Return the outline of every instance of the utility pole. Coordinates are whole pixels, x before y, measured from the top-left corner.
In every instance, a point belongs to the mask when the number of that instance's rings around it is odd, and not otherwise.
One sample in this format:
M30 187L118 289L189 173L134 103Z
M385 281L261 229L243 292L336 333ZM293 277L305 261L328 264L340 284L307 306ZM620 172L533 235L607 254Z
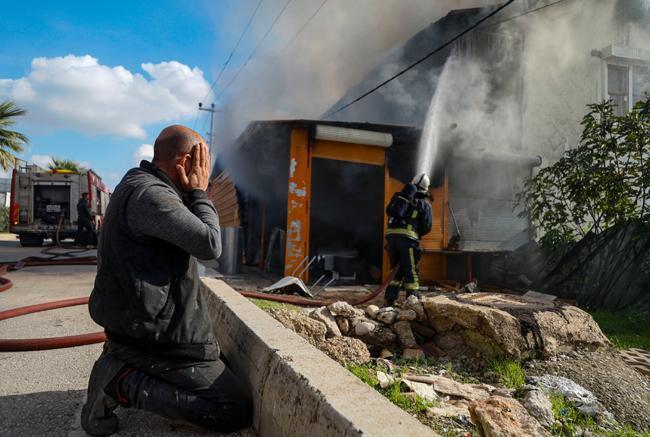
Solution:
M209 152L212 159L213 157L214 135L214 117L215 113L223 111L215 109L215 104L211 102L210 108L204 108L202 102L199 102L198 105L199 110L210 112L210 130L208 134Z

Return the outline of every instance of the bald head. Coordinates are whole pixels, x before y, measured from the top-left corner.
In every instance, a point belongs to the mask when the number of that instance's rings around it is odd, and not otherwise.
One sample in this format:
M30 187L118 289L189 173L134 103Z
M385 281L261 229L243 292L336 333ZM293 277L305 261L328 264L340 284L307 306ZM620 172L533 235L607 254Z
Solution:
M154 155L153 160L157 163L167 163L175 159L191 152L192 146L204 141L200 135L193 130L184 126L178 125L171 125L161 131L154 144Z

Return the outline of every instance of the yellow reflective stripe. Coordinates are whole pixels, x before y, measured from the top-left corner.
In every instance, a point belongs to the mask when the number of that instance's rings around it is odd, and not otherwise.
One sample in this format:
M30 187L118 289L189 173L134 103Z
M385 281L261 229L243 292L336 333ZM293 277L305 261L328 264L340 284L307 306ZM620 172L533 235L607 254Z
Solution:
M413 219L417 218L418 213L417 209L415 209L412 214L411 217Z
M411 283L407 284L405 288L407 288L411 285L414 285L416 289L419 288L419 279L417 271L417 266L415 262L414 250L413 248L409 248L409 254L411 265L411 271L413 278L414 283Z
M402 282L401 280L393 280L391 281L390 281L389 285L392 286L401 286Z
M388 228L386 231L386 235L402 235L416 240L420 238L419 237L418 234L414 231L410 229L400 228Z

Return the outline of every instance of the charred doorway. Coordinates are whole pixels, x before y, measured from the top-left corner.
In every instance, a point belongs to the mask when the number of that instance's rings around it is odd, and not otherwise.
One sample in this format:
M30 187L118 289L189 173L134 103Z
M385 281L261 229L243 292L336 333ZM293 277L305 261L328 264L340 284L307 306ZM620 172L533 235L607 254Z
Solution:
M317 257L310 270L310 277L313 282L326 275L324 279L334 279L339 283L360 283L375 282L380 279L382 262L384 209L384 166L357 163L340 160L313 157L311 173L310 230L310 257Z

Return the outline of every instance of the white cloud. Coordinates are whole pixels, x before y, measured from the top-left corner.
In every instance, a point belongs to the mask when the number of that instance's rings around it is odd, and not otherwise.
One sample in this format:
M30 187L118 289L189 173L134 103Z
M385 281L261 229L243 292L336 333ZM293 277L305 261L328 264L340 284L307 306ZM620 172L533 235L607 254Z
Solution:
M141 160L150 160L153 158L154 150L153 145L149 144L141 144L135 152L133 156L134 162L136 165L140 163Z
M97 59L89 55L81 56L68 55L63 57L33 59L30 70L26 76L16 79L0 79L0 98L9 98L28 111L27 120L33 123L45 124L63 129L70 129L95 134L109 134L127 137L145 138L144 126L151 123L167 122L195 115L197 102L205 96L210 87L199 68L191 68L176 61L140 64L144 74L132 72L121 66L110 67L99 63Z
M47 168L48 166L52 161L52 156L48 155L33 154L29 159L27 163L31 163L43 168Z
M34 164L40 167L44 168L48 168L48 165L52 163L52 156L50 155L34 154L26 161L30 164ZM75 161L80 168L91 169L92 167L91 163L87 161Z

